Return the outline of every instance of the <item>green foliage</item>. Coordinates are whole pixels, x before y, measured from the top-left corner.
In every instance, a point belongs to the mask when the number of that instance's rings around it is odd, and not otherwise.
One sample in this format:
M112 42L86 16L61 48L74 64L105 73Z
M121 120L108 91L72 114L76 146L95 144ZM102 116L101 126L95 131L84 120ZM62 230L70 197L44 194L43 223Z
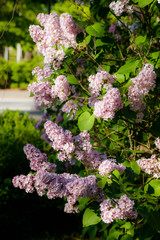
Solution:
M80 131L89 130L93 127L95 119L95 118L94 114L90 115L90 113L86 111L84 112L79 116L78 121L78 126L80 130Z
M94 225L100 222L101 220L101 218L97 216L97 215L94 211L94 210L87 208L84 213L83 216L83 227L87 227L91 225Z
M27 87L29 83L33 82L34 78L32 75L32 70L37 66L37 62L39 62L39 66L42 66L42 57L40 56L35 56L30 60L23 60L19 63L17 63L14 61L9 61L7 62L3 59L0 60L0 87L3 88L7 88L24 87L26 88Z

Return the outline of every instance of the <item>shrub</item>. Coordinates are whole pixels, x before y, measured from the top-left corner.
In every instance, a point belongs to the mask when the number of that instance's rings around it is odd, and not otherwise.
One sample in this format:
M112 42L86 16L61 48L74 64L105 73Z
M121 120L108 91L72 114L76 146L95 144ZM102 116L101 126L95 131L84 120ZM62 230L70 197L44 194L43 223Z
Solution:
M26 88L30 82L31 83L34 79L34 78L32 75L32 71L33 69L37 64L38 61L41 67L41 63L42 57L40 56L35 56L30 60L23 60L18 63L12 60L10 61L5 61L4 59L0 59L0 88L15 88L17 87Z

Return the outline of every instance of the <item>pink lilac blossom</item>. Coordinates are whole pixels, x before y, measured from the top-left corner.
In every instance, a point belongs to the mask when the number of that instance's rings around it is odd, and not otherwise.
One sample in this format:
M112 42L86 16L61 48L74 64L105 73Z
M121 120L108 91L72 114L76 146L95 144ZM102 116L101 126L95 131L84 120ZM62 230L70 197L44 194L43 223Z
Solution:
M88 81L90 82L89 85L88 89L91 93L92 96L94 94L97 98L100 94L101 89L103 86L103 84L112 84L116 79L116 77L112 75L105 71L99 71L97 74L89 76Z
M152 155L151 158L147 159L144 158L137 160L137 162L142 171L143 171L148 174L153 176L155 178L160 178L160 158L156 158L156 155Z
M102 162L104 160L107 158L106 154L103 154L92 149L92 146L90 142L90 136L87 131L84 131L80 133L80 134L76 136L72 136L71 132L67 130L65 132L62 127L59 126L51 121L47 121L44 125L44 128L49 139L49 140L53 143L51 144L54 150L59 151L58 156L59 161L69 161L71 165L75 163L74 158L78 159L80 161L85 165L87 165L92 169L97 169Z
M100 152L98 152L92 149L92 146L90 142L90 136L87 131L83 131L78 135L74 137L73 136L75 143L76 147L75 152L75 157L80 161L86 166L89 166L90 169L97 169L104 159L105 160L107 157L107 155Z
M56 165L52 163L47 162L47 155L45 153L41 153L39 149L38 149L34 146L30 144L27 144L24 148L24 153L25 153L28 160L30 160L30 168L33 170L37 171L41 170L45 171L45 170L49 172L55 172L56 168Z
M103 201L100 205L101 215L102 220L106 223L110 223L117 219L125 219L129 218L130 219L137 218L138 214L137 211L133 211L134 201L131 201L126 195L122 195L119 200L117 199L107 199Z
M84 105L80 102L76 101L72 99L68 101L63 105L63 106L61 110L63 111L61 112L64 112L68 114L68 117L71 113L72 111L72 114L69 119L69 120L73 120L76 116L76 111L77 111L79 107L83 106Z
M121 173L125 171L126 167L122 164L117 164L115 159L107 159L105 160L100 164L99 169L98 167L99 173L100 175L105 176L106 173L109 173L114 170L118 170ZM111 177L111 174L109 174L108 177Z
M67 184L66 187L68 191L68 194L67 199L68 203L74 205L79 198L90 197L88 198L94 199L97 201L103 201L104 199L104 193L102 189L100 188L96 182L96 178L94 175L90 175L90 176L82 178L75 179L75 180Z
M143 96L147 95L152 88L155 88L155 84L156 74L154 71L154 66L150 64L147 63L137 76L135 78L131 79L132 82L129 88L128 93L128 101L130 101L131 102L130 107L131 110L137 112L142 112L145 109L146 105L147 104L143 103ZM137 113L137 117L136 122L140 122L138 121L142 120L142 113L141 113L141 117Z
M70 87L67 79L64 75L60 75L55 79L50 79L50 81L38 82L33 82L33 83L28 85L28 90L29 92L34 94L34 99L37 105L41 107L50 108L53 104L53 103L57 98L62 104L62 102L67 100L67 99L70 94ZM51 84L55 83L54 84L54 85Z
M46 78L50 77L54 72L54 70L52 70L50 65L45 65L43 69L43 70L38 66L35 68L34 69L32 72L32 75L35 75L37 79L38 82L40 82Z
M67 173L57 174L54 172L48 172L48 169L44 169L42 168L36 167L37 171L36 175L32 174L25 175L15 176L12 181L14 186L23 189L27 192L32 193L35 189L40 197L46 194L49 199L52 199L66 197L68 202L65 206L64 211L70 213L74 213L79 211L76 205L78 198L83 197L81 198L88 197L97 201L103 201L105 196L103 191L96 182L96 177L91 175L85 178L81 178L76 174L71 174ZM35 151L34 147L27 146L25 150L29 159L33 159L35 156L34 150ZM38 162L39 160L39 155L41 155L36 148L36 152L38 152ZM30 150L33 149L33 152Z
M19 187L21 189L26 189L24 190L28 193L33 193L34 189L33 185L34 183L34 176L33 174L29 174L26 176L21 174L20 176L15 176L12 180L12 184L13 182L14 187Z
M76 41L76 37L80 30L76 23L75 23L70 15L66 13L64 13L59 17L57 13L52 13L48 15L47 15L40 13L37 17L40 23L43 27L43 30L40 26L36 25L31 25L29 28L30 34L33 39L34 42L36 42L38 50L45 57L44 62L48 64L53 64L53 67L56 69L60 68L62 62L65 56L65 51L64 53L63 46L67 48L71 47L76 48L77 44Z
M156 148L157 147L160 151L160 138L158 137L155 141Z
M104 95L102 100L97 100L99 101L95 102L94 109L94 114L96 118L102 117L101 118L105 119L103 120L113 119L115 115L115 111L120 110L122 107L123 109L123 104L121 100L121 96L119 90L116 88L112 88Z
M54 150L61 151L58 155L59 160L62 161L70 160L71 162L71 155L74 151L75 150L75 146L73 142L72 135L72 134L69 130L63 131L63 128L59 126L51 121L47 121L44 125L44 128L48 137L52 142L52 146Z
M28 88L27 88L29 92L34 94L34 100L37 105L41 107L50 108L52 105L56 97L56 96L53 95L51 91L52 87L52 86L49 81L44 81L46 82L37 82L39 83L33 82L33 83L28 85Z
M115 2L116 1L111 2L109 6L114 12L116 16L120 16L123 12L127 12L132 13L133 11L133 10L132 6L130 6L128 5L129 1L130 0L122 0Z

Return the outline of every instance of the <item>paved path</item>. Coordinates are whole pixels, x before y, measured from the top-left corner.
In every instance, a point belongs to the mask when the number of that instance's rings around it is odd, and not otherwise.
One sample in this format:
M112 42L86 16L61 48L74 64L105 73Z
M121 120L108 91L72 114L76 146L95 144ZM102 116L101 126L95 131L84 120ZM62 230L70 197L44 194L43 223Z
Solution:
M29 97L29 91L25 90L16 90L12 89L6 90L6 89L4 90L0 90L0 113L7 109L12 110L17 110L25 112L23 113L29 112L31 116L37 119L40 119L43 113L37 110L35 104L33 100L33 97Z

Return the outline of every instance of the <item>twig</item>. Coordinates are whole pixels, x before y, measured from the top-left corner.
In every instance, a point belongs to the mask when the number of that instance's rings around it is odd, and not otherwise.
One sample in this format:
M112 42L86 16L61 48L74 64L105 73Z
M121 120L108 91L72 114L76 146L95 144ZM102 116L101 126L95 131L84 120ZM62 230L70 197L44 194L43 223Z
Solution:
M0 37L0 40L2 38L8 26L11 22L13 20L16 8L18 1L19 0L16 0L16 2L13 9L12 16L10 20L5 27Z

